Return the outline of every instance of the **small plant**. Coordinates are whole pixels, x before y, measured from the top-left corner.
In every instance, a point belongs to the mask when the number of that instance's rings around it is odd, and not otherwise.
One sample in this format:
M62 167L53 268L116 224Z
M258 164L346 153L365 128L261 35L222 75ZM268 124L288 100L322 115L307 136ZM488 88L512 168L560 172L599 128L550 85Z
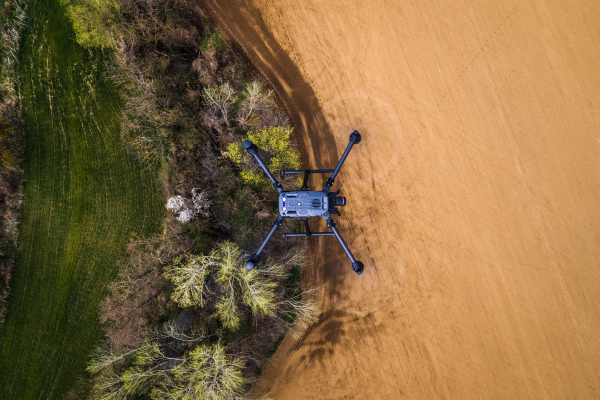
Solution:
M222 37L218 31L213 29L209 34L203 36L200 44L203 50L214 49L221 52L227 50L229 47Z

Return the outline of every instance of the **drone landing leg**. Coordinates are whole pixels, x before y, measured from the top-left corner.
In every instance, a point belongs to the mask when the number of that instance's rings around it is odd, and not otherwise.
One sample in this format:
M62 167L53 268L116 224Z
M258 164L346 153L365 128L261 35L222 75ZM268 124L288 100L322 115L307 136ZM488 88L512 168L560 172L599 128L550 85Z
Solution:
M281 176L282 176L286 174L304 174L304 177L302 186L302 190L308 190L308 183L309 175L312 173L331 173L335 171L332 169L323 169L321 170L300 170L282 171L280 172Z
M335 179L345 160L353 146L354 145L360 143L361 139L360 133L356 130L350 134L349 143L347 147L330 178L326 182L325 190L326 188L327 192L333 185Z
M326 218L327 224L332 230L335 235L341 244L352 263L352 269L359 275L363 274L362 273L365 265L361 262L356 260L352 254L350 250L343 239L341 235L335 226L335 222L330 218Z
M312 232L308 224L308 218L304 218L303 221L304 221L305 229L305 233L285 233L284 232L283 237L301 237L320 236L334 236L334 232Z
M307 237L312 235L312 233L309 226L308 219L309 218L304 218L305 232Z
M284 219L281 215L276 220L273 227L264 241L256 253L252 254L249 258L245 266L250 270L254 268L255 264L258 260L261 253L268 242L274 233L277 228L281 225Z
M310 171L305 171L304 174L302 188L302 190L308 190L308 181L310 173ZM305 224L308 229L308 225L305 219ZM308 233L308 230L307 231Z

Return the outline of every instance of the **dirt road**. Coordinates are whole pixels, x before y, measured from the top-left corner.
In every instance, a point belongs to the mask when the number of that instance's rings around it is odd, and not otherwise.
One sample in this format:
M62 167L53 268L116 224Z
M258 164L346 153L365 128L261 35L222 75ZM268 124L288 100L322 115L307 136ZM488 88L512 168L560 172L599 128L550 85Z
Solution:
M218 23L277 90L305 145L304 153L311 167L332 167L347 144L349 132L358 128L364 139L350 155L336 183L349 200L337 225L358 258L365 263L365 274L357 277L334 237L315 242L314 277L321 287L323 310L319 322L300 340L286 339L257 384L257 391L274 399L597 398L600 388L600 89L600 1L434 1L206 0L205 4Z

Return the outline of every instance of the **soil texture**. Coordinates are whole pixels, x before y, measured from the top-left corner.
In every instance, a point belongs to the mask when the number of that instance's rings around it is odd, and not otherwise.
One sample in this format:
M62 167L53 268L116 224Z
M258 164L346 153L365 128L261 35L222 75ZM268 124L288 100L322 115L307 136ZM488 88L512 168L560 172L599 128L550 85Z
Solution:
M363 276L356 276L335 237L313 238L314 269L308 279L319 285L322 301L321 318L299 341L287 336L254 389L274 399L596 398L600 390L600 161L600 1L515 0L446 2L439 1L204 0L204 6L240 52L267 78L292 118L309 168L333 168L348 143L348 135L357 128L364 138L351 152L335 184L349 200L336 221L350 248L365 265ZM323 182L315 178L313 189Z

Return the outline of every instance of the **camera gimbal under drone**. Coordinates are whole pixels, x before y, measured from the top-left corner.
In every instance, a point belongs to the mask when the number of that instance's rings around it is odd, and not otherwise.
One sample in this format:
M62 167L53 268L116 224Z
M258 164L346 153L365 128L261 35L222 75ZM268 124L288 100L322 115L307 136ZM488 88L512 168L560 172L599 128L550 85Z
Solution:
M291 174L304 174L303 187L298 191L284 191L280 182L276 180L258 154L258 148L249 141L245 141L243 145L249 155L253 155L269 178L279 194L279 211L280 215L275 221L273 227L259 249L249 257L246 265L248 269L253 269L261 253L277 228L281 225L285 218L303 218L305 227L305 233L284 233L283 237L314 236L336 236L352 263L352 268L358 275L362 274L364 267L363 263L355 259L336 227L330 214L341 215L335 206L345 206L346 202L345 197L338 197L340 190L330 193L330 189L341 167L353 146L361 142L361 135L355 130L350 134L349 143L335 169L282 171L280 175ZM309 191L308 186L308 178L311 173L332 173L321 191ZM322 216L332 232L324 232L314 233L309 230L308 218Z

